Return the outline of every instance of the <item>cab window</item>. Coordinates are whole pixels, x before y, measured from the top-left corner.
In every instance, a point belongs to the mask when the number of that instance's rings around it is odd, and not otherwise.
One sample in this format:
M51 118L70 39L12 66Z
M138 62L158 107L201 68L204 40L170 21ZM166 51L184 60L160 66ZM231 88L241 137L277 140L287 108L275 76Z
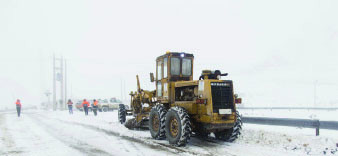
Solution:
M171 75L178 76L180 75L180 68L181 64L180 63L180 59L178 58L172 57L171 60Z
M163 70L164 78L167 78L167 65L168 59L166 58L164 58L163 63Z
M185 76L191 76L192 74L192 60L187 58L183 58L182 61L182 75Z
M157 84L157 96L160 97L162 96L162 83L159 81Z
M162 61L158 61L157 64L157 80L161 80L162 78Z

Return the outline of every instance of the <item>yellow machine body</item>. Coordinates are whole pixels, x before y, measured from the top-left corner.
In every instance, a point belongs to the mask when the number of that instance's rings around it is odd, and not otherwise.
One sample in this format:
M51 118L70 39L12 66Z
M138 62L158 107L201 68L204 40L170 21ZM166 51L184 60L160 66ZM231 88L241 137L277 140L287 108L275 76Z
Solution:
M157 89L153 91L144 91L140 89L138 77L138 91L131 94L132 98L131 103L133 114L135 117L137 123L140 123L149 116L150 109L157 104L163 104L168 110L170 107L179 106L185 108L188 112L192 123L193 131L216 132L233 127L236 120L236 104L235 106L236 97L233 91L233 82L230 80L221 80L212 75L212 71L204 70L199 80L193 80L193 73L194 55L186 53L167 52L165 55L159 56L156 60L156 74L154 80ZM144 107L144 104L148 104L150 107Z

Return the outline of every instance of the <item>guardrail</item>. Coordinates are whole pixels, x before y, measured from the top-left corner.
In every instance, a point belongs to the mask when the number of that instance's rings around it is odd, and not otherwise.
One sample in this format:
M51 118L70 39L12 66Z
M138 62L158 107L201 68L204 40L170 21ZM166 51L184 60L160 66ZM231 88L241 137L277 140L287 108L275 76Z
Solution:
M277 109L282 110L323 110L334 111L338 110L338 107L237 107L237 109L254 109L252 110L257 109L272 109L270 110L274 109L279 110Z
M285 126L294 127L311 128L315 128L316 130L316 136L319 136L319 130L321 129L338 130L338 121L322 121L318 120L302 119L282 118L277 118L259 117L242 117L242 121L245 123L257 124L266 125L270 125Z

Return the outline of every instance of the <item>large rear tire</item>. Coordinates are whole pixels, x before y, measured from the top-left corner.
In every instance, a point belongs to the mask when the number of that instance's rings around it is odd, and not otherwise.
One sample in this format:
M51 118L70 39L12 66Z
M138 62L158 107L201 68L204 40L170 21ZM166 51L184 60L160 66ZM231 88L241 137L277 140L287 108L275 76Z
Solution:
M165 119L167 111L165 107L161 104L159 105L157 105L151 109L151 111L149 115L149 129L152 137L157 140L164 139L165 137Z
M168 112L166 116L165 127L165 133L168 140L171 145L178 146L185 146L189 141L191 136L192 130L190 120L188 113L184 108L180 107L172 107Z
M229 129L219 132L215 133L216 138L221 140L229 142L233 142L240 136L242 128L242 122L241 117L238 111L236 111L236 120L235 124L233 128Z
M126 119L126 110L124 105L123 104L119 104L118 115L118 119L121 124L125 123Z

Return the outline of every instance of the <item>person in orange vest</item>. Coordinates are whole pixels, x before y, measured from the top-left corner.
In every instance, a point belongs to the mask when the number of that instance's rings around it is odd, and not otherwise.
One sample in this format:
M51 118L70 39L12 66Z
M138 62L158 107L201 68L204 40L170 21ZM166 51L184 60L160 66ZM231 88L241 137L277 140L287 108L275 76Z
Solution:
M97 116L98 102L95 98L93 101L93 111L95 116Z
M72 109L73 107L73 103L70 98L67 103L69 111L69 114L73 114L73 109Z
M83 108L86 116L88 115L88 111L89 103L85 98L82 103Z
M21 109L21 103L19 99L17 99L16 104L17 113L18 117L20 117Z

